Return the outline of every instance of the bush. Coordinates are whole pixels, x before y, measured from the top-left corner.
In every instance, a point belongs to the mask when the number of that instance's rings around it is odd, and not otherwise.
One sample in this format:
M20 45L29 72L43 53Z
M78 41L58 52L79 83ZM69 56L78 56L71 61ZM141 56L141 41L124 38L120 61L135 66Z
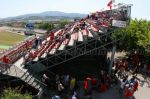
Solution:
M4 91L1 96L0 99L32 99L32 96L31 95L26 93L27 94L22 94L17 90L11 89L8 89L4 90Z

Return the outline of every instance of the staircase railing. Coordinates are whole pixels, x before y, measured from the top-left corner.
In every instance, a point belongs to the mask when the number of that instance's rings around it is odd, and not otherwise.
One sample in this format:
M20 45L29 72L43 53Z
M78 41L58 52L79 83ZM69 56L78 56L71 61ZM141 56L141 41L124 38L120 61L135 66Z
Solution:
M22 80L24 80L26 82L25 80L27 79L22 79L22 77L27 74L28 75L32 76L32 79L34 77L34 81L35 81L43 87L46 87L47 85L39 80L35 77L32 75L29 74L27 70L25 71L12 64L8 64L0 63L0 73L7 75L16 77L21 79ZM32 84L28 84L31 85L32 87Z

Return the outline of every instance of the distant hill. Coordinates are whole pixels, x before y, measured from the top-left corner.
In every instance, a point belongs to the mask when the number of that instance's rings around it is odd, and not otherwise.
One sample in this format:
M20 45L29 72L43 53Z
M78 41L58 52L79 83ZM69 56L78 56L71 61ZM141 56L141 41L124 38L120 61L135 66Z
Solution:
M76 18L82 18L86 16L88 14L73 13L68 13L57 11L46 11L48 12L37 13L31 14L27 14L14 17L11 17L0 19L0 22L4 22L15 21L27 21L31 20L36 21L36 20L49 21L53 21L62 19L66 19L70 20Z

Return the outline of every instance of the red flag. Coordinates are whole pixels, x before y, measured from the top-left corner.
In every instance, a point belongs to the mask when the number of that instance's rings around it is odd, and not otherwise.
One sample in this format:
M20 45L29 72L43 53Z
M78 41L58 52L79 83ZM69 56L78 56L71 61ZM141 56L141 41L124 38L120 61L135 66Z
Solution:
M110 11L112 8L112 0L110 0L107 5L109 8L110 6Z

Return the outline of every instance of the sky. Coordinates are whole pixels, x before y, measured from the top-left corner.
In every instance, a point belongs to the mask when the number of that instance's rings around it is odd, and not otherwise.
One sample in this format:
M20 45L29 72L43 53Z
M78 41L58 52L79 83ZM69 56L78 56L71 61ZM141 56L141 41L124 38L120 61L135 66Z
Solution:
M48 11L57 11L78 13L85 13L87 14L92 12L99 11L102 9L108 9L107 4L110 1L108 0L0 0L0 18L10 17L15 16L32 13L38 13ZM133 4L132 9L132 15L131 13L132 18L145 19L146 19L150 20L150 0L115 0L116 3L124 3Z

